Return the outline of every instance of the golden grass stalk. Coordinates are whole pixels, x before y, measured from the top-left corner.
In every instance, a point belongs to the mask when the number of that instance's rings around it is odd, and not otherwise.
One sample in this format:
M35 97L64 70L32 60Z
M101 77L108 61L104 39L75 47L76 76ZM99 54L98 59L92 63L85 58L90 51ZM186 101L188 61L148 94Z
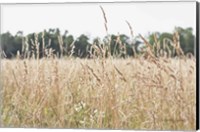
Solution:
M140 34L139 35L142 40L143 40L147 47L149 47L152 51L153 48L151 44Z
M176 30L173 35L173 43L177 53L179 56L183 56L184 54L182 49L180 45L180 37L178 32Z
M139 35L140 37L144 42L147 47L147 52L146 52L148 56L149 56L153 59L156 59L154 54L152 45L140 34Z
M61 56L59 57L63 57L63 39L61 35L58 36L59 47Z
M87 67L91 72L97 80L99 82L101 82L101 80L98 76L90 66L86 65Z
M104 26L107 34L108 34L108 30L107 21L106 14L102 6L100 6L101 10L103 14L104 22Z
M45 40L44 35L45 37L45 32L43 30L42 35L42 54L43 58L45 54Z
M121 77L121 79L125 81L126 82L127 81L122 72L120 72L120 71L114 64L114 67L117 72Z
M130 31L131 37L132 40L130 41L133 41L134 35L133 29L131 25L127 20L126 22L128 26ZM133 45L132 49L135 57L137 57L137 55L135 47Z
M37 61L39 58L39 54L40 50L39 47L40 49L39 45L40 45L38 41L38 34L36 32L34 36L35 40L35 44L34 42L36 49L36 55Z
M127 20L126 22L129 28L132 39L133 39L134 35L133 29L131 25Z

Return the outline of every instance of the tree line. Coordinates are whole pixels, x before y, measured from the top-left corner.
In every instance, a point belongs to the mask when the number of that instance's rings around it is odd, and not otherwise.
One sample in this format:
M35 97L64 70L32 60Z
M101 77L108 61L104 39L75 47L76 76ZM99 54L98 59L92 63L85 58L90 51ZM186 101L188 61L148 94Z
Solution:
M89 37L83 34L76 39L70 34L66 30L62 35L58 28L55 29L45 30L36 34L37 33L31 33L25 36L24 36L22 31L19 31L14 35L8 32L1 34L1 46L2 56L5 58L16 58L18 54L22 58L36 57L40 58L52 56L59 57L65 57L70 56L82 58L105 57L111 56L119 58L134 57L142 54L145 50L145 46L138 35L133 38L128 36L124 34L120 34L116 35L112 34L106 36L102 39L98 38L98 37L93 40L91 44L89 41ZM174 40L174 33L170 33L166 32L162 33L158 32L154 32L149 34L146 38L150 44L154 47L155 53L157 57L165 55L169 57L173 57L177 56L177 51L173 48ZM179 36L178 41L180 42L180 46L184 54L190 54L194 55L195 41L195 37L192 32L193 28L187 28L175 27L174 31L176 31Z

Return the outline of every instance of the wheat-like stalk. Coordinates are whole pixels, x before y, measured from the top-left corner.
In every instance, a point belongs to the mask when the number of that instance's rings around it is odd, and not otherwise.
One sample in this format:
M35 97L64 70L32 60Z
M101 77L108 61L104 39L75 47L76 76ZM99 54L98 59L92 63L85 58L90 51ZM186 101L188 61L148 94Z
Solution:
M44 53L45 49L45 40L44 35L45 37L45 32L43 30L42 35L42 55L44 58L44 54L46 53Z
M127 20L126 22L129 28L132 39L134 38L134 34L133 29L131 25Z
M60 52L61 56L59 57L63 57L63 39L61 35L58 36L59 47L61 54Z
M102 6L100 6L101 10L103 14L104 22L104 26L107 34L108 34L108 30L107 21L106 14Z

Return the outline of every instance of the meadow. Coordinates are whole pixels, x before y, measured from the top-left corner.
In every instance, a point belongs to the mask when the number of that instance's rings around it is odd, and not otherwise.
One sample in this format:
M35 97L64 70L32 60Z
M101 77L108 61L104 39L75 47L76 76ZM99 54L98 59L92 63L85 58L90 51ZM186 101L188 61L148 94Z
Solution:
M3 127L20 127L77 128L127 129L145 129L168 130L191 130L195 129L196 115L196 79L195 75L196 71L196 59L179 59L172 58L146 59L142 58L114 59L110 58L104 59L80 59L76 58L60 59L47 59L43 58L38 60L34 59L26 59L2 60L2 96L2 107L1 116Z
M92 44L90 52L93 57L81 59L73 56L74 50L76 46L72 44L71 55L67 57L62 57L63 43L62 37L58 36L61 57L56 57L52 55L52 48L45 49L44 34L42 36L42 51L48 51L46 57L40 58L40 47L36 33L35 40L31 40L32 51L26 51L33 53L33 57L21 58L20 53L13 59L2 59L1 62L1 104L1 121L2 127L26 127L49 128L71 128L116 129L165 130L194 130L196 127L196 58L190 54L184 54L180 44L180 38L178 32L174 32L172 40L168 39L168 43L161 44L154 34L155 44L150 44L142 35L138 35L143 41L145 45L144 51L138 54L133 47L134 56L126 56L126 49L119 36L116 39L116 43L114 49L118 46L118 54L126 57L113 56L110 49L111 45L111 38L108 38L108 43L103 43L102 46L97 44ZM103 8L101 7L104 19L105 29L108 34L107 20ZM133 30L129 22L126 21L130 30L130 33L133 39ZM23 42L25 48L29 42Z

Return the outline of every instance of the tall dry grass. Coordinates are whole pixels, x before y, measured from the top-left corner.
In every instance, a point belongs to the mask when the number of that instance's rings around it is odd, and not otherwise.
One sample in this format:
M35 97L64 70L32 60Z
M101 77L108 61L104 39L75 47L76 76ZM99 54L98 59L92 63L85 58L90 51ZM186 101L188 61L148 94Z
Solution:
M195 111L196 101L195 103L196 95L195 60L189 59L167 59L161 58L156 62L140 58L136 59L95 59L91 60L77 59L41 59L36 61L35 59L28 60L2 60L3 104L3 108L1 112L3 124L3 127L34 127L67 128L103 128L126 129L133 129L182 130L188 130L195 129L196 115Z
M53 49L45 49L44 38L43 34L42 50L46 57L39 60L39 45L36 33L35 40L31 40L32 58L20 60L20 56L13 60L1 60L2 67L1 80L3 86L1 90L2 99L1 120L3 127L37 127L60 128L100 128L123 129L180 130L194 130L196 126L196 59L191 55L189 59L184 54L180 47L179 36L177 32L174 33L173 40L166 40L174 47L172 52L169 52L169 56L161 56L160 42L154 34L155 44L151 45L141 34L140 36L146 46L146 50L144 54L140 55L136 54L135 58L117 59L110 54L110 47L111 39L108 32L107 19L104 9L100 7L103 14L105 30L108 36L108 42L103 45L103 47L99 47L94 44L92 47L95 51L94 59L84 59L72 58L75 46L71 44L72 50L69 58L62 58L63 54L63 41L61 36L58 36L59 46L61 53L61 60L53 56ZM133 31L132 27L128 21L126 22L133 40ZM118 39L120 46L120 52L124 53L125 49L120 39ZM26 39L23 46L23 50L27 51L28 44ZM179 57L175 58L169 58L175 51ZM168 45L166 43L166 49L169 49ZM50 46L51 40L48 41ZM136 53L134 47L133 52Z

